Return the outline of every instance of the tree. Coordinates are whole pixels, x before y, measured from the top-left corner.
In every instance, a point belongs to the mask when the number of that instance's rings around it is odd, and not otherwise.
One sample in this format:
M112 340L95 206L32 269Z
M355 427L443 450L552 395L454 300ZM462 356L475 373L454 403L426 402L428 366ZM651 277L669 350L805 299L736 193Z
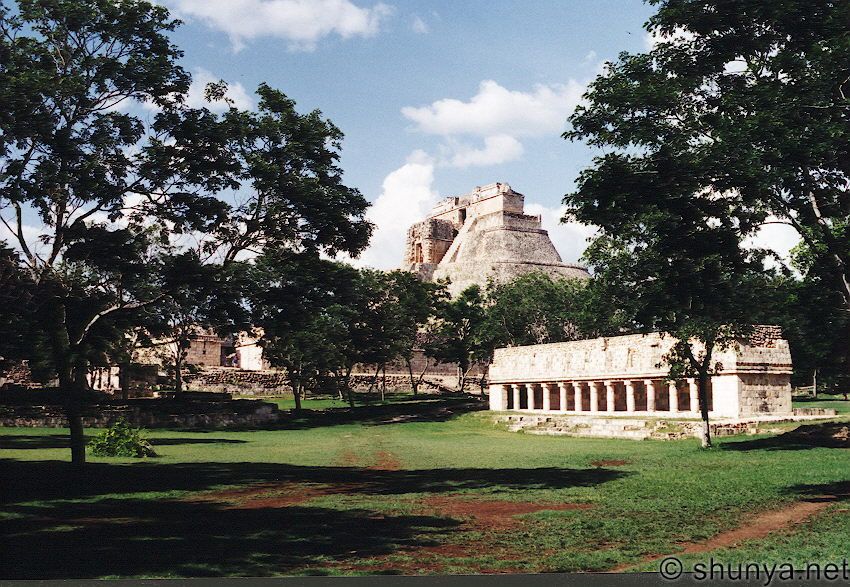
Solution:
M599 214L613 214L618 206L631 207L632 193L638 185L661 188L664 198L655 198L649 205L663 213L680 196L711 201L734 221L735 232L742 238L752 235L764 224L774 222L791 224L814 253L813 259L829 277L826 284L842 296L846 311L850 309L850 104L850 45L846 42L848 3L844 0L792 0L774 3L757 0L648 0L659 8L646 27L659 42L646 54L624 54L589 86L587 104L579 107L571 119L572 127L565 137L585 140L604 151L581 181L580 191L609 192L593 206ZM674 184L684 175L693 178L691 193L679 195Z
M785 269L771 279L765 291L766 300L761 309L760 322L781 325L784 336L789 342L794 370L792 381L795 385L813 385L815 393L822 389L836 388L850 382L850 347L847 343L850 338L850 314L843 310L843 301L840 294L826 284L830 277L817 274L820 266L813 263L806 243L800 243L793 252L792 263L797 273Z
M230 263L223 265L202 263L195 250L168 254L162 260L163 298L147 312L146 329L148 334L156 337L158 346L164 350L163 354L174 368L174 388L178 395L183 392L182 372L192 339L198 334L210 331L222 336L249 329L248 313L244 301L246 286L244 264Z
M680 340L670 360L697 374L702 387L709 371L712 349L732 343L745 332L758 307L757 287L762 253L746 250L742 243L770 221L794 225L850 310L848 229L850 152L848 117L850 81L850 47L846 42L847 3L830 1L766 3L755 0L649 0L660 8L647 24L647 30L660 41L647 54L621 54L589 87L586 104L577 108L565 138L584 141L604 151L579 178L576 192L565 197L569 217L600 226L603 235L588 255L603 273L612 273L609 286L634 288L624 300L635 309L637 327L667 330ZM703 443L709 444L705 394L700 391L700 405L706 422Z
M357 271L348 265L323 259L314 253L296 253L271 249L258 258L251 270L253 286L250 291L251 318L253 323L263 331L261 342L264 348L264 357L273 365L284 368L295 400L296 411L301 411L301 401L305 391L315 387L321 374L337 372L355 363L361 349L356 348L351 333L357 315L346 302L351 302Z
M473 284L455 298L446 301L438 307L438 318L429 325L429 335L424 353L440 362L453 362L458 364L458 391L464 392L466 375L476 362L489 360L493 348L488 343L484 330L484 326L486 318L485 299L480 287Z
M599 311L592 280L554 279L541 271L522 275L506 283L489 282L486 292L486 321L485 328L491 347L516 346L559 342L612 334L616 331L611 322L606 329L596 317L612 320L619 316L615 308L604 308L611 311Z
M73 463L83 464L85 457L81 418L81 393L92 352L122 323L122 329L141 319L144 309L165 299L164 280L154 272L165 266L155 262L167 248L196 238L203 263L231 264L266 249L358 253L366 245L372 226L363 219L368 203L357 191L342 184L338 163L341 133L317 111L301 116L285 94L261 84L258 111L244 113L231 105L223 115L185 105L190 76L176 63L182 53L167 38L178 25L163 7L141 0L19 0L17 13L0 6L0 97L5 105L0 117L0 217L22 254L41 311L34 336L44 341L44 364L57 374L70 424ZM142 102L157 109L150 123L132 113ZM225 100L226 85L217 83L207 88L207 98ZM235 193L243 201L231 206L218 195Z
M396 301L396 309L393 316L395 345L394 354L404 360L408 370L413 396L417 395L419 386L425 374L425 369L415 378L412 362L415 351L422 348L427 342L426 325L432 320L437 318L439 308L449 299L445 284L423 281L408 271L395 271L390 273L388 285Z

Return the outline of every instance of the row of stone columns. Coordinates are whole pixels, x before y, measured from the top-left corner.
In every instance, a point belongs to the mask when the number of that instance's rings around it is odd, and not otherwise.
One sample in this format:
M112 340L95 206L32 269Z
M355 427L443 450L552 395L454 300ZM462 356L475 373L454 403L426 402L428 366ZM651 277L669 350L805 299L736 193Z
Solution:
M570 381L566 382L532 384L512 384L503 386L504 393L512 393L512 409L516 410L520 409L522 393L526 394L526 410L536 410L551 411L551 394L557 385L559 397L558 412L600 412L600 395L605 392L605 412L616 412L616 397L615 380L585 382L589 385L589 410L583 410L583 382ZM668 399L667 403L669 412L687 411L692 412L699 412L698 395L698 385L694 378L687 379L689 390L689 406L680 406L678 387L676 381L669 381L667 387ZM655 380L643 380L646 391L646 412L657 412L657 397L658 391ZM625 412L631 413L636 411L634 380L622 380L625 387ZM537 384L543 388L541 405L536 405L534 389ZM572 394L574 410L567 410L569 394Z

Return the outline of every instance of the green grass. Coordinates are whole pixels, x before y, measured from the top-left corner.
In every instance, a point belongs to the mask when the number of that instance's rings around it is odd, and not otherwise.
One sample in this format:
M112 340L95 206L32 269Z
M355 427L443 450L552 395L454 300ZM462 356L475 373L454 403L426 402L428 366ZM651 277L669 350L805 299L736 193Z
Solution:
M241 432L149 431L159 459L91 458L85 477L74 477L67 464L66 429L0 429L4 483L0 578L180 577L189 576L264 576L294 574L440 573L598 571L641 562L652 555L678 552L680 542L699 541L744 523L751 514L783 506L836 484L850 484L848 449L807 446L760 437L721 438L714 450L700 450L696 441L639 441L550 437L511 433L493 425L490 413L467 413L445 421L380 424L369 422L296 429ZM828 561L845 552L850 520L846 504L839 504L804 525L736 551L715 554L761 560ZM526 504L581 504L582 509L536 511L519 516L512 524L492 528L471 523L444 504L462 504L462 500L496 500ZM198 500L205 492L268 483L264 491L280 502L254 502L239 493Z

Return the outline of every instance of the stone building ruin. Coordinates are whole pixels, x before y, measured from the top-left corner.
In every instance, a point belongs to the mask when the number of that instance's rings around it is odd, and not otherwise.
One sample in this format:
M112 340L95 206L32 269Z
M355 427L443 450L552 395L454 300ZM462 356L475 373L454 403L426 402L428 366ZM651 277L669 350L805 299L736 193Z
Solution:
M450 279L449 292L455 296L473 283L484 287L490 278L500 284L526 273L541 271L553 277L576 278L589 278L587 270L580 265L563 263L546 230L542 229L541 217L524 214L524 195L516 192L507 183L494 183L475 188L471 193L445 199L436 204L426 219L411 226L408 231L403 263L403 268L418 274L422 279L432 281L446 278Z
M693 379L669 381L669 368L664 359L676 341L672 336L653 333L600 338L567 342L496 349L489 373L490 409L500 411L511 410L628 416L698 417L697 384ZM711 417L732 418L792 415L790 378L792 367L789 345L776 326L758 326L751 337L715 354L715 359L722 368L711 377L707 396Z

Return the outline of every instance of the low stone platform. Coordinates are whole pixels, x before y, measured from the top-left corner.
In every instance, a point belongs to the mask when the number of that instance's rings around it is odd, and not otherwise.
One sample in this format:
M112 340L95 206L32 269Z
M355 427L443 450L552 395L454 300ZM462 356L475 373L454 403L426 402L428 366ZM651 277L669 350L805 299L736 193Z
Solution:
M506 425L509 431L543 435L631 439L636 440L652 439L671 440L700 436L702 421L698 419L640 418L632 417L548 414L503 413L494 417L494 422ZM710 422L711 433L714 437L759 433L759 427L769 423L818 420L835 417L835 410L820 410L824 413L816 415L803 415L767 416L742 419L718 419Z

